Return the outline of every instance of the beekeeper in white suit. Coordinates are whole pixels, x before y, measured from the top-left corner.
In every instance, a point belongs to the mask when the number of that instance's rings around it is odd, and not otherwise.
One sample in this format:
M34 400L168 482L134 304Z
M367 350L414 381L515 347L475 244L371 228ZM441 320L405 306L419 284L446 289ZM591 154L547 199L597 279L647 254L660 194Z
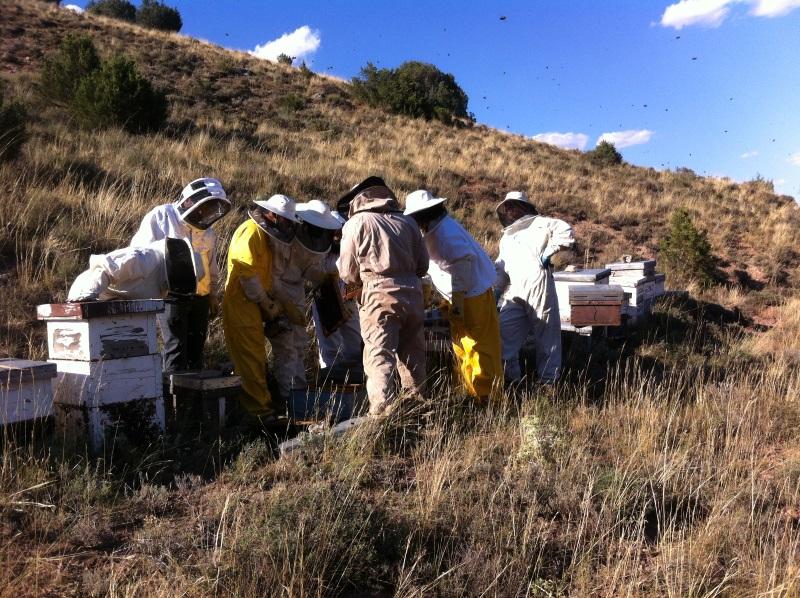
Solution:
M331 213L330 207L318 198L305 203L296 203L295 214L299 221L293 241L288 244L275 244L273 256L273 268L274 276L272 293L278 301L285 305L290 305L305 316L308 305L306 294L306 284L315 287L336 271L325 271L325 258L330 250L335 232L341 229L342 225ZM309 343L305 325L293 323L290 330L270 339L276 362L274 372L281 398L287 400L293 389L304 389L307 385L304 362L304 355Z
M73 302L120 299L161 299L169 293L188 296L196 292L196 268L202 268L202 263L185 240L167 238L142 247L118 249L109 253L90 256L89 269L80 274L73 283L68 294L68 301Z
M537 374L542 382L552 383L559 377L561 362L561 339L560 318L554 280L550 260L557 252L575 244L571 226L562 220L540 216L524 192L512 190L496 208L497 215L504 228L495 265L497 274L496 286L502 293L499 304L504 374L507 381L516 382L522 379L519 353L529 334L534 336Z
M211 226L231 210L231 204L220 181L213 178L200 178L186 185L176 202L157 206L145 215L137 232L131 240L130 247L145 246L154 241L170 237L187 240L202 260L204 275L198 280L196 293L190 296L166 296L165 311L158 318L164 346L164 371L170 372L203 368L203 352L207 334L209 317L215 316L218 310L219 302L216 290L219 274L216 253L217 237Z

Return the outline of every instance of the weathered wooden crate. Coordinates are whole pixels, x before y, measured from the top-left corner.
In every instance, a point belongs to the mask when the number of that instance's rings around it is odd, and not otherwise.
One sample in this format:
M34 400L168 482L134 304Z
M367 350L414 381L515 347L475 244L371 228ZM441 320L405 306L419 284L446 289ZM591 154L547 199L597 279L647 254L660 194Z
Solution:
M573 327L571 316L570 293L570 289L575 286L584 286L591 285L600 286L608 284L611 271L607 269L587 269L573 272L555 272L554 277L556 290L556 294L558 299L560 319L562 323L562 329L571 330Z
M39 306L37 310L38 318L46 321L49 356L51 360L66 360L87 361L112 360L156 354L158 350L156 313L163 310L163 301L148 300L144 301L111 301L69 304L51 304Z
M571 310L571 324L576 327L593 326L621 326L622 312L625 294L622 288L616 285L589 286L588 285L570 287L569 299Z
M56 375L56 366L50 363L10 358L1 358L0 363L0 425L5 425L48 417L52 414L53 404L53 394L52 385L53 379Z

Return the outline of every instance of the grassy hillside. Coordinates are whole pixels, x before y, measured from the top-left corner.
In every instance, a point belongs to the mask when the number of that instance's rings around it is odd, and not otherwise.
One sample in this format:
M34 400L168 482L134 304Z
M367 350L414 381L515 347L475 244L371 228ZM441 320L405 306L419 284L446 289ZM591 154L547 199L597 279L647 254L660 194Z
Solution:
M622 595L796 595L800 588L800 405L800 324L797 317L800 214L792 199L775 195L765 180L741 184L698 177L689 171L661 171L631 166L596 167L585 156L480 126L458 128L393 116L355 103L345 83L266 62L192 39L60 10L36 1L0 0L0 74L32 113L31 136L19 161L0 165L0 355L44 356L42 326L33 320L33 305L62 298L91 253L126 245L144 211L175 196L186 181L201 175L220 177L236 203L236 212L220 223L221 254L254 195L282 192L302 200L335 197L369 174L383 175L400 196L421 186L450 198L455 212L492 252L501 233L492 208L508 189L525 188L543 212L568 219L578 230L580 264L601 264L624 253L653 257L673 209L684 206L708 235L730 284L658 308L651 326L623 342L599 340L591 350L569 348L565 379L555 392L533 391L522 404L474 412L445 389L436 392L431 403L409 406L384 426L367 428L343 442L321 441L296 459L273 461L269 439L233 440L223 447L172 446L147 448L98 463L46 449L3 443L0 468L0 595L447 595L617 596ZM173 108L165 132L134 137L116 129L90 133L73 126L62 109L44 104L35 91L41 62L67 32L88 32L103 55L124 50L154 82L166 88ZM212 326L212 359L223 359L219 323Z

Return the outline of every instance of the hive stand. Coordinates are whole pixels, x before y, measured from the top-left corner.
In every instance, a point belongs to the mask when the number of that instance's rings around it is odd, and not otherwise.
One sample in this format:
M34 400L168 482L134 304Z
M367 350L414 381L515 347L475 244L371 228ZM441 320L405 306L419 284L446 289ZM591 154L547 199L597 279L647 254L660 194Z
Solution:
M161 361L156 340L156 314L163 311L163 300L122 300L42 305L37 307L37 317L47 323L47 337L50 363L55 364L58 372L54 400L57 430L69 438L86 438L94 455L102 453L109 435L121 432L136 444L150 442L164 431L165 419L162 386Z
M51 363L10 358L1 358L0 363L0 425L4 426L21 422L26 422L49 417L53 410L53 391L52 384L56 374L56 366Z

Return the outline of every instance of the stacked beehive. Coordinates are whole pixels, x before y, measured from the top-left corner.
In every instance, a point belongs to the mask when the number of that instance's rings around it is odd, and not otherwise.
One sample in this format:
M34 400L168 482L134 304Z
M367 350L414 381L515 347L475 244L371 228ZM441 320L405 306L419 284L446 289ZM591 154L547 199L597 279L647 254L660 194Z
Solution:
M627 302L622 311L627 317L629 323L634 323L650 314L655 299L664 293L665 287L665 275L656 271L656 260L645 260L641 261L619 262L605 265L611 272L609 283L621 286L626 294Z
M87 438L93 452L98 453L102 451L108 433L122 427L129 438L145 441L164 429L164 405L162 395L162 380L161 361L156 341L156 313L163 311L163 300L137 300L39 305L37 309L38 318L47 322L47 335L50 362L55 364L58 372L54 401L56 422L67 436L79 435Z

